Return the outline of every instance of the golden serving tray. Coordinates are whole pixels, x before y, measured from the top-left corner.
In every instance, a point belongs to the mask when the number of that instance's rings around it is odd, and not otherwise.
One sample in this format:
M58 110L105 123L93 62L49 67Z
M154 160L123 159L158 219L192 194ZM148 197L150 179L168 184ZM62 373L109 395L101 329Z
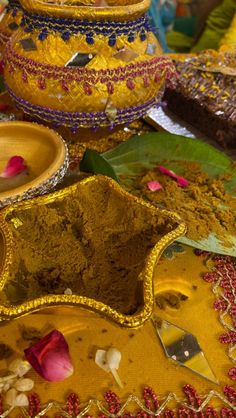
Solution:
M68 167L68 152L65 144L60 135L48 128L34 123L16 121L0 122L0 147L1 151L0 162L0 172L3 170L8 160L13 156L17 155L23 157L28 168L28 174L25 175L21 174L10 179L0 179L0 208L21 200L31 198L38 194L42 194L47 192L59 182L64 176Z
M67 305L78 306L95 311L106 316L121 325L129 327L138 327L151 316L153 308L153 276L156 264L163 250L172 242L185 233L185 225L175 213L157 208L127 193L112 179L101 176L93 176L55 193L5 208L0 214L0 319L4 320L18 317L52 305ZM13 298L23 293L19 300Z

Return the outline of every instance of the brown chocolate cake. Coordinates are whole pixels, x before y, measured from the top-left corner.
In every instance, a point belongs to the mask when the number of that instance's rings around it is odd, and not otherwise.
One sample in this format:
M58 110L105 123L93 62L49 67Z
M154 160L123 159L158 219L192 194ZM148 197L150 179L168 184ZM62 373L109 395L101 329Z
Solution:
M169 86L166 91L165 96L169 109L184 120L192 125L208 136L214 139L224 147L232 147L236 148L236 51L221 52L211 51L205 51L204 53L175 61L177 71L179 75L178 80L174 86Z

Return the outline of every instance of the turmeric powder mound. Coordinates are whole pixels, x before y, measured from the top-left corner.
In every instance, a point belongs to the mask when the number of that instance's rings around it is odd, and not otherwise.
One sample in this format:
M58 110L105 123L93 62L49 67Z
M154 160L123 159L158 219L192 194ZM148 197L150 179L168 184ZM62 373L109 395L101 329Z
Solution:
M214 233L221 242L226 246L232 246L232 242L226 238L230 235L236 237L236 199L229 195L225 190L224 183L226 176L221 176L217 178L212 178L205 172L203 172L198 164L189 162L181 163L181 176L184 176L189 182L189 186L184 188L180 187L174 179L160 173L158 167L151 171L146 172L136 179L135 183L128 187L131 192L144 198L159 206L172 210L178 213L187 226L187 237L193 240L208 238L210 233ZM147 188L147 183L153 180L159 181L164 189L152 192ZM177 165L180 166L180 161Z
M151 210L120 194L105 183L92 182L83 187L78 187L75 193L55 202L44 205L38 205L28 209L15 210L7 220L12 226L14 237L14 256L6 292L10 303L16 293L26 300L50 294L63 294L67 288L75 294L92 298L105 303L123 314L132 314L139 308L142 301L142 280L138 277L144 266L147 255L160 238L175 227L174 222L158 211ZM14 228L10 218L17 218L19 227ZM19 303L23 300L14 300L13 303Z

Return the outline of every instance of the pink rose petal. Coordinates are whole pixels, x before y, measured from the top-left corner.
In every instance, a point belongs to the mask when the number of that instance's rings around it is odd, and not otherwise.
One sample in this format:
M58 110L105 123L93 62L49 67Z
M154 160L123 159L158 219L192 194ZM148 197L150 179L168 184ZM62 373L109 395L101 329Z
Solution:
M149 181L147 184L148 189L153 192L163 189L162 185L157 181Z
M176 178L177 182L180 187L187 187L189 184L188 180L183 177L177 176Z
M70 357L69 352L69 348L67 343L63 335L58 330L54 330L43 338L38 341L32 346L24 351L27 360L40 376L49 381L54 382L61 381L67 378L73 374L73 368Z
M21 156L14 156L12 157L11 157L2 173L1 172L0 177L5 178L10 178L15 176L21 173L27 169L27 167L24 160Z
M171 170L170 170L163 166L159 166L159 171L163 174L175 179L180 187L187 187L189 184L188 180L183 177L179 176Z

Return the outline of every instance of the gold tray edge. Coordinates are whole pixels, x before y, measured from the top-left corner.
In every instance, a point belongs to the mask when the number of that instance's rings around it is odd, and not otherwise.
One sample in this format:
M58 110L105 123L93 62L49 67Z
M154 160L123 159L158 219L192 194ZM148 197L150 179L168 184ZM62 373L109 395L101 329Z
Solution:
M163 236L153 248L147 259L144 267L140 275L143 281L144 301L144 306L138 314L132 316L121 314L105 304L86 297L74 295L49 295L28 301L20 305L8 307L0 305L0 321L15 318L50 307L58 305L78 306L83 308L92 310L111 318L118 324L128 327L137 327L141 325L151 316L154 302L153 275L155 266L165 248L186 232L186 227L184 223L176 213L164 209L160 209L141 199L130 194L123 189L114 181L109 178L100 175L87 178L67 188L46 196L37 197L29 201L14 204L2 210L0 214L0 230L5 238L6 244L6 254L0 279L0 291L2 290L8 278L9 270L12 258L13 238L12 233L5 219L11 212L22 207L29 208L35 205L49 203L72 193L76 190L78 184L85 184L92 181L99 181L101 178L117 191L129 200L134 201L141 205L149 208L153 211L163 213L168 217L179 224L174 230Z

